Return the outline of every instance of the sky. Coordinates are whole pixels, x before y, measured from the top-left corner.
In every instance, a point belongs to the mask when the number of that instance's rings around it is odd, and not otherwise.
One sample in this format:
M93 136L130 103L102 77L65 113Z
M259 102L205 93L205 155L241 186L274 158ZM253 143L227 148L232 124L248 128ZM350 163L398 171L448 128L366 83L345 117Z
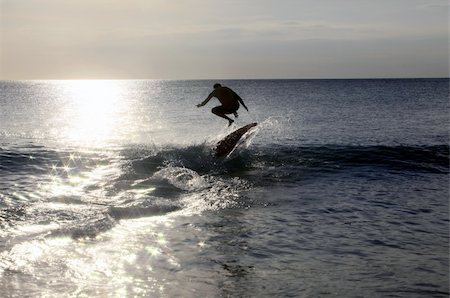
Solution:
M366 78L449 77L449 5L448 0L67 0L0 0L0 80L27 79L265 79L306 78Z

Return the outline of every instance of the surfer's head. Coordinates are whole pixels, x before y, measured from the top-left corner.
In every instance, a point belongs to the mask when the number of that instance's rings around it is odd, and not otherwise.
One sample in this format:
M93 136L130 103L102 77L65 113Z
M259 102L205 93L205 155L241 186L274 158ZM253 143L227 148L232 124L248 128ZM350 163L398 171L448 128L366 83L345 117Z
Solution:
M213 88L216 89L222 87L221 84L217 83L215 84L214 84Z

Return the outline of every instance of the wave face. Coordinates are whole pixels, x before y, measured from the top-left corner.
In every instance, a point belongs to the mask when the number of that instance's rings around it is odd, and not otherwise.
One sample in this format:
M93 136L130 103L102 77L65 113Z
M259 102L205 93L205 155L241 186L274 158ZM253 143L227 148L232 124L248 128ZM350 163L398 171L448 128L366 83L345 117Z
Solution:
M257 161L261 161L264 166L272 166L276 168L282 168L293 173L301 171L312 171L316 172L325 171L346 171L350 172L356 169L364 168L368 170L377 171L389 170L396 171L405 175L412 174L419 172L430 173L448 173L449 157L449 145L437 145L435 146L331 146L307 147L285 147L271 148L248 154L247 158Z
M90 235L112 228L118 220L175 213L194 213L247 204L245 200L238 199L242 193L258 187L271 188L281 183L294 187L303 182L333 175L339 177L367 175L387 173L409 178L427 174L449 174L449 145L423 146L276 146L240 148L226 159L215 159L211 145L202 144L193 146L160 148L144 146L124 148L113 157L100 153L76 153L68 151L53 151L43 148L30 148L16 152L9 150L0 150L2 176L12 181L0 183L2 189L0 222L5 226L12 226L22 221L53 221L70 223L79 222L80 226L71 231L65 229L62 233L71 233L75 237ZM50 209L45 212L47 203L57 209L62 208L61 212ZM64 204L78 207L69 211L64 208ZM11 193L12 183L16 186ZM37 210L35 204L42 204ZM92 214L86 216L87 209ZM28 207L33 210L30 215Z

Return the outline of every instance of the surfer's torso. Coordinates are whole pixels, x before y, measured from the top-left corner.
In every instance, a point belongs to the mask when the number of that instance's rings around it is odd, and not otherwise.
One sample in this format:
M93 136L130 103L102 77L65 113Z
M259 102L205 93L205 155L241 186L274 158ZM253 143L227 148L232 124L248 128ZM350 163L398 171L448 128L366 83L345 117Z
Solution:
M214 90L210 95L212 97L216 97L220 102L225 109L233 110L237 110L239 107L239 102L234 91L227 87L219 87Z

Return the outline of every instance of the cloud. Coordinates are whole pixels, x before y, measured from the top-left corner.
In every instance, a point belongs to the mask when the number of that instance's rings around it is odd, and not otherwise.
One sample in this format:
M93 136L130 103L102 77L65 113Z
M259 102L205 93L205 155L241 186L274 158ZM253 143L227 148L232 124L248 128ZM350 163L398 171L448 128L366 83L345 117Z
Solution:
M416 7L419 9L431 10L435 10L439 12L446 13L448 13L449 5L449 4L448 0L424 0L426 1L421 1L421 3L418 3Z
M286 0L281 3L274 0L221 1L215 0L132 0L125 2L117 0L77 1L45 0L2 0L0 36L2 78L116 77L145 78L192 78L218 76L273 77L308 77L364 74L373 75L373 70L385 65L386 76L411 71L410 76L432 73L427 69L434 68L437 76L443 74L441 65L448 64L448 44L448 16L436 10L436 6L446 4L441 0L410 0L382 1L348 0L344 2L327 0L314 2L302 0Z

